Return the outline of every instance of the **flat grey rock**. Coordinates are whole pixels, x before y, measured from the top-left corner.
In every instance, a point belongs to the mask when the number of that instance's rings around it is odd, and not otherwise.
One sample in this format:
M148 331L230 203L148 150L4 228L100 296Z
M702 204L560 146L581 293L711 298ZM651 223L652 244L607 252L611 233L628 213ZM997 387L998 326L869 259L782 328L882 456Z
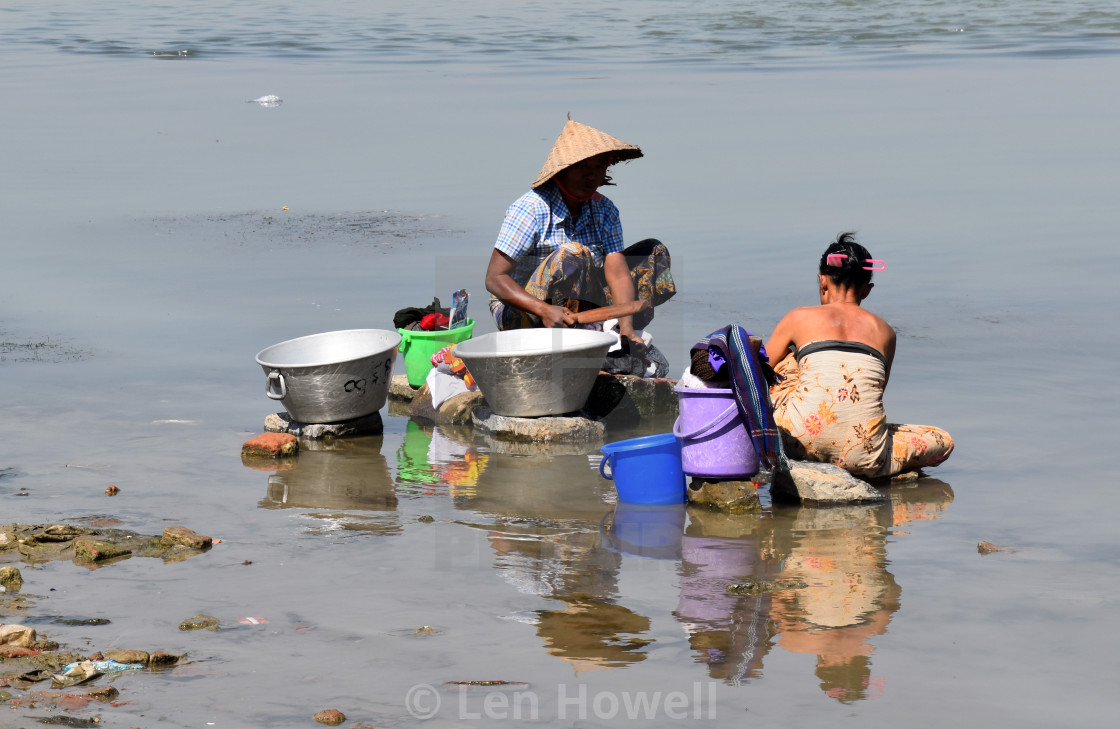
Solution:
M577 415L547 416L531 418L496 415L485 406L480 406L473 409L471 420L474 426L480 431L505 440L525 442L573 442L603 440L605 434L605 425L601 422Z
M814 504L843 504L884 501L890 497L834 464L790 460L791 469L788 478L775 473L771 483L771 496L775 501Z
M293 420L287 412L269 414L265 419L264 428L266 432L289 433L297 437L315 440L326 438L339 438L368 435L378 435L383 433L383 421L379 411L366 416L336 423L304 423Z

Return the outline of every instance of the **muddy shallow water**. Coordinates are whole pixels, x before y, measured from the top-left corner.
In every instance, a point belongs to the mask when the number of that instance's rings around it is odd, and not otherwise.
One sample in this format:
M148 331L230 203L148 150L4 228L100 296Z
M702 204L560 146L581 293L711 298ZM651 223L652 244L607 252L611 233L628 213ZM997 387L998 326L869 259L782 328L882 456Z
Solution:
M344 281L408 276L416 251L357 248L365 267L337 270L303 248L268 247L268 260L325 290L287 295L283 272L254 284L246 272L263 251L250 246L225 247L211 220L197 222L194 252L157 242L144 254L138 234L167 225L159 220L120 223L112 235L152 278L113 273L130 255L104 262L91 255L86 270L132 290L100 292L96 305L48 322L92 332L73 340L88 356L6 361L5 463L0 488L6 521L66 521L97 516L147 534L180 523L221 540L210 552L177 563L132 558L94 571L65 561L22 567L31 615L110 619L108 625L37 624L38 630L76 651L134 648L186 653L192 662L168 671L128 673L111 681L122 693L116 704L71 712L80 718L99 714L103 726L307 726L318 709L339 708L352 720L379 726L453 726L531 721L540 726L610 726L635 716L651 726L750 719L780 725L793 713L799 725L910 723L914 708L975 727L1015 713L1027 726L1063 723L1073 700L1087 725L1105 725L1107 672L1083 669L1108 664L1108 634L1098 634L1116 600L1112 538L1050 486L1061 474L1021 442L1005 442L986 419L922 396L934 363L901 359L891 389L946 419L960 450L924 481L892 487L888 505L835 508L770 508L760 514L731 517L683 507L648 511L619 503L596 469L599 445L531 447L503 443L462 428L431 428L385 407L385 435L307 446L292 468L248 468L239 457L240 443L259 431L270 407L255 350L313 327L325 302L346 313L322 320L345 328L357 297ZM725 586L750 580L805 582L804 588L732 596ZM200 612L220 618L222 631L180 632L179 622ZM1042 634L1063 650L1045 650L1045 680L1022 668L1039 654ZM909 351L940 352L932 334L903 336ZM652 420L608 439L669 430L670 421ZM1046 376L1025 365L1008 369L1026 388ZM318 252L356 253L351 242L329 236ZM976 314L961 327L1022 328ZM417 232L407 241L422 252L446 245ZM979 540L990 540L1004 551L980 555ZM159 302L147 310L129 305L135 296ZM20 707L12 716L51 715ZM975 399L996 396L981 383ZM677 365L683 348L668 346Z
M1111 439L1117 396L1114 325L1120 105L1111 87L1119 65L1108 49L1109 8L1093 14L1095 33L1040 34L1012 13L986 31L999 42L880 28L869 56L855 33L819 47L787 29L760 46L725 46L723 33L753 38L748 16L718 27L669 3L666 15L645 16L638 41L624 44L614 12L588 10L581 39L492 38L484 11L436 23L425 8L389 20L375 46L348 32L372 10L327 2L324 41L287 34L306 22L301 13L221 9L228 36L164 34L166 9L118 3L84 26L79 16L8 14L0 82L6 133L0 145L0 523L104 521L147 535L181 523L222 542L182 562L132 558L93 571L66 560L21 566L28 610L11 614L75 651L133 648L189 654L190 665L117 677L121 703L74 712L108 727L308 727L316 710L338 707L354 722L386 727L679 725L852 726L1112 726L1119 705L1114 689L1120 551L1110 516L1119 507ZM953 434L958 450L925 481L892 487L889 505L833 509L770 509L736 519L682 508L647 512L620 505L595 469L598 447L515 448L460 429L430 429L385 409L385 434L304 451L293 470L247 468L238 451L273 409L255 353L291 337L346 328L389 328L393 312L467 287L480 334L489 331L481 275L504 209L532 179L567 113L644 147L646 158L618 168L614 189L628 238L660 237L670 248L680 292L650 328L676 375L696 339L732 321L764 336L787 309L813 301L813 262L828 239L849 228L887 265L868 304L900 332L886 409L894 421L938 424ZM754 579L807 587L732 596L724 586ZM0 726L29 726L49 710L0 707ZM222 631L179 632L179 622L201 612L219 618ZM818 31L851 4L816 8ZM654 420L608 439L669 430ZM273 92L285 100L273 109L245 102ZM54 618L110 620L102 625L55 623ZM982 539L1003 551L979 554Z

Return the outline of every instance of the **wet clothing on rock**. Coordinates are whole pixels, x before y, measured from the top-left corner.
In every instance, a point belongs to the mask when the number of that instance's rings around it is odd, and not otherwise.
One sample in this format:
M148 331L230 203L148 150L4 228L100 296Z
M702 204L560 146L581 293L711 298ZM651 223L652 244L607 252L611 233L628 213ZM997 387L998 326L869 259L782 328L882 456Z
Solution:
M650 307L633 317L633 328L642 329L653 319L653 307L670 299L676 292L670 270L670 258L667 248L657 240L646 239L624 249L619 212L609 199L598 193L582 205L579 219L573 220L558 188L552 181L528 192L509 208L494 248L517 262L510 277L534 298L578 312L609 305L613 302L603 272L604 259L610 253L623 253L634 282L636 296L648 302ZM543 324L538 317L511 306L492 295L489 306L499 330L538 327Z
M785 446L792 458L832 463L857 476L884 477L935 465L946 459L953 450L953 441L946 431L930 426L888 424L882 400L886 378L886 361L882 354L870 346L856 342L829 340L809 343L778 364L776 370L783 379L771 388L775 421L782 432Z

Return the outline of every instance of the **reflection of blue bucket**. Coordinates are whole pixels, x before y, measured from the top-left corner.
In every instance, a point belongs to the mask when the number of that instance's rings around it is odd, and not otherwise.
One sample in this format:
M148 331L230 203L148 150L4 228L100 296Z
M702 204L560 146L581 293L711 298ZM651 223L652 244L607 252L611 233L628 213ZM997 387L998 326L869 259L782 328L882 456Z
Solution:
M680 560L682 553L682 538L685 520L685 504L653 505L638 505L619 502L615 509L604 518L601 530L608 550L635 556L656 559Z
M600 464L600 472L603 477L613 480L619 500L630 503L651 505L681 503L686 500L686 488L681 459L681 444L672 433L640 437L605 445L600 449L604 456ZM605 471L609 461L610 475Z

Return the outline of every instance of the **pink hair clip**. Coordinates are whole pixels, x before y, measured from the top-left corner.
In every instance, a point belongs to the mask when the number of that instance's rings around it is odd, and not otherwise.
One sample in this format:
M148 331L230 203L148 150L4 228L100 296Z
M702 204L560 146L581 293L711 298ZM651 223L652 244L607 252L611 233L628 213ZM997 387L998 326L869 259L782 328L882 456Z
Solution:
M826 265L835 267L839 267L843 265L843 261L847 258L847 254L841 254L835 253L833 254L828 254L826 258ZM865 259L864 263L871 264L863 267L864 270L875 271L883 271L886 267L885 261L877 259Z

